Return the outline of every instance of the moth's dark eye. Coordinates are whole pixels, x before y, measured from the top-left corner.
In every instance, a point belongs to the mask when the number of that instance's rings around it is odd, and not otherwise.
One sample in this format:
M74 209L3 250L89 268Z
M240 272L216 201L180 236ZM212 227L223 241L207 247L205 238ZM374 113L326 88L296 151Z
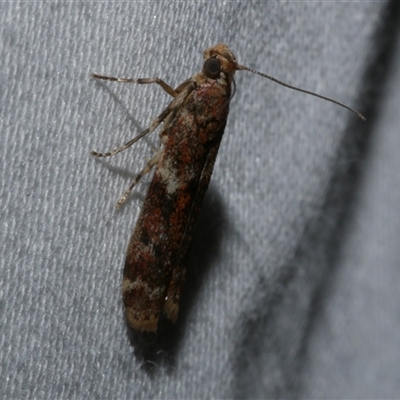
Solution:
M216 79L219 77L221 68L221 64L219 60L215 58L211 58L207 60L206 60L203 67L203 73L208 77L212 79Z

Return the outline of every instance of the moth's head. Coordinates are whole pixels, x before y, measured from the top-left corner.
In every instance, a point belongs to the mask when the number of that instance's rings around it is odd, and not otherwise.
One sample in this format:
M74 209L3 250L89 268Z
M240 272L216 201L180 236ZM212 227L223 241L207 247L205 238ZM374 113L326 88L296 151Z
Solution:
M221 71L226 74L233 75L238 68L238 64L234 55L225 44L217 44L217 45L204 51L203 56L204 59L203 72L207 77L213 79L217 79L220 75Z
M234 83L233 76L236 70L243 70L248 71L273 81L281 85L322 99L333 103L345 108L354 113L363 120L366 120L364 116L356 110L342 103L332 99L288 84L273 77L243 65L238 64L234 55L225 44L217 44L217 45L204 51L203 55L204 59L204 63L202 73L208 78L216 80L220 77L222 73L228 76Z

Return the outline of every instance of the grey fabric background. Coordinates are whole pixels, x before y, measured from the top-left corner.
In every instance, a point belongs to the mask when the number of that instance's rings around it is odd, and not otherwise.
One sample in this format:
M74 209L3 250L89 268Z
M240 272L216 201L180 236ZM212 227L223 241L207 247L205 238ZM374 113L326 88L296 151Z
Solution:
M0 133L1 137L0 326L0 397L8 399L37 398L393 398L400 397L399 215L400 81L399 7L396 2L295 2L1 2L0 7ZM147 138L113 159L98 161L89 155L90 150L106 151L123 143L145 128L170 100L158 87L96 83L90 76L91 72L131 77L161 77L175 87L202 67L202 50L220 42L228 44L240 62L295 85L327 95L361 110L368 117L365 123L335 105L284 88L247 72L237 72L237 90L192 250L189 276L178 323L157 340L157 349L149 353L129 343L124 323L120 287L125 249L150 178L138 186L123 210L115 211L114 204L149 157L158 137Z

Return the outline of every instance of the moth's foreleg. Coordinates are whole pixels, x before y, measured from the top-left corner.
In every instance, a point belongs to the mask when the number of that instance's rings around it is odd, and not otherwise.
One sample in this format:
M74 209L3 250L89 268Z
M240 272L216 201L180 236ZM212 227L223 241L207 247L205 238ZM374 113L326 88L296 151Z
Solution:
M169 94L173 97L176 97L178 93L170 86L162 80L159 78L121 78L102 75L97 74L92 72L92 76L97 79L107 80L122 83L150 84L155 83L159 85L163 88L163 90Z
M154 157L149 160L143 170L139 172L137 176L134 179L129 187L124 194L117 203L117 208L118 208L124 203L135 186L143 176L149 173L152 169L160 160L162 156L164 149L160 149L154 156Z

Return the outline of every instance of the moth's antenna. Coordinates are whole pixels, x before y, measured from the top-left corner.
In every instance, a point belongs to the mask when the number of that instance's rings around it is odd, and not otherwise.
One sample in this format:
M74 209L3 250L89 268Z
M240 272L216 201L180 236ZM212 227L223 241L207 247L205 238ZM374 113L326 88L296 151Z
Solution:
M291 89L311 95L333 103L342 107L356 114L360 118L364 121L366 121L366 119L361 113L354 109L342 103L330 98L317 94L313 92L296 87L288 84L273 77L260 72L245 66L241 65L237 65L237 70L246 70L253 73L257 74L274 82Z

